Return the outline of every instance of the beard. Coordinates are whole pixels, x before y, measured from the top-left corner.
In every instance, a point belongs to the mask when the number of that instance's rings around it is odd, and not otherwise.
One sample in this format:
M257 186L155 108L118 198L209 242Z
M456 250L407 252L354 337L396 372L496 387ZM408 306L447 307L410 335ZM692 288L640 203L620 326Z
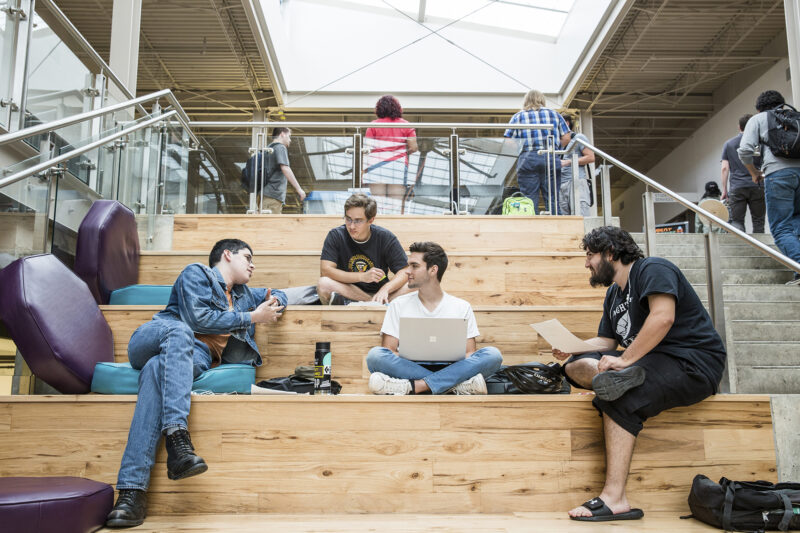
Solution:
M596 287L601 286L608 287L613 283L613 279L615 275L615 271L612 263L603 258L602 258L596 271L593 271L589 281L592 287Z

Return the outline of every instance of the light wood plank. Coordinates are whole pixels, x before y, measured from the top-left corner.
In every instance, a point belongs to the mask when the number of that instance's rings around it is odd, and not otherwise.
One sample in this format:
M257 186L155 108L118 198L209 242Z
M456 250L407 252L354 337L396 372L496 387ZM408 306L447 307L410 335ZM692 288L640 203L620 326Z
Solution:
M163 445L158 452L149 495L152 512L222 513L275 512L327 513L333 510L360 513L425 511L439 513L466 512L472 513L517 512L535 509L566 510L601 491L605 465L601 423L588 395L472 397L386 397L364 396L313 397L253 397L245 396L193 397L189 425L199 454L209 462L209 472L177 483L167 480ZM629 498L648 512L662 510L685 513L688 488L695 473L746 479L776 479L776 469L768 395L727 395L711 398L695 406L665 412L647 422L637 444L628 485ZM0 412L9 413L12 422L0 432L0 475L79 475L114 484L136 397L67 396L0 396ZM754 455L751 442L761 443Z
M602 305L605 289L591 287L588 282L588 272L584 267L585 258L578 251L569 254L554 252L550 255L540 253L520 254L450 253L450 262L442 283L443 290L470 301L474 306L485 305ZM281 252L255 252L255 269L250 286L283 288L318 284L319 276L319 252L300 252L293 255ZM207 263L207 253L145 253L140 257L139 283L171 285L185 266L194 262Z
M430 239L432 235L448 252L465 251L536 251L541 250L576 251L584 230L582 217L542 217L438 216L412 217L398 215L379 215L374 223L393 231L405 248L415 241ZM175 215L172 250L205 250L218 239L234 237L242 239L256 250L321 250L324 239L330 229L342 224L342 217L329 215Z
M319 306L290 306L278 324L257 325L255 338L265 363L257 371L257 379L290 375L298 365L311 364L313 360L313 347L318 340L332 342L334 379L350 386L344 392L367 393L366 381L369 375L365 363L365 357L370 348L380 344L380 329L386 308L348 308ZM476 318L481 334L477 340L479 346L493 345L502 351L505 364L517 364L532 361L547 363L553 361L549 346L528 324L556 317L578 336L588 338L595 335L601 312L599 308L513 308L475 307ZM161 308L138 306L102 306L103 313L112 329L116 361L121 362L127 361L127 343L134 330L153 316Z

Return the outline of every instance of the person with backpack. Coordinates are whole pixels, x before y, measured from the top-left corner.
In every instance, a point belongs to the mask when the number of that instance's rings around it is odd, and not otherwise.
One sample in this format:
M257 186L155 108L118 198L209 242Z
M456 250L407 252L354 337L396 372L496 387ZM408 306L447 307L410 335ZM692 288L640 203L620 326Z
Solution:
M269 146L272 150L271 154L265 151L253 155L247 162L242 172L242 183L249 192L256 192L259 204L263 195L263 202L258 209L269 209L272 214L280 214L284 205L287 191L287 182L291 183L302 203L306 197L306 194L298 182L289 165L288 148L291 143L291 129L284 127L275 127L272 133L273 139ZM263 186L261 181L263 175Z
M509 128L505 130L504 137L508 139L519 139L520 151L517 163L518 184L522 193L533 201L536 214L540 213L538 206L540 190L544 198L546 209L553 215L559 214L558 197L560 186L559 175L553 176L560 168L560 159L556 158L556 168L551 169L550 179L548 181L548 154L538 154L539 149L547 149L547 136L553 136L557 150L567 146L571 136L565 120L555 110L547 108L544 94L537 90L531 90L526 95L523 102L523 108L512 117L509 123ZM543 129L533 129L514 126L524 126L548 123L553 128Z
M746 124L738 152L739 158L748 170L754 183L763 182L770 231L780 252L795 261L800 262L800 183L800 114L785 103L784 97L777 91L769 90L759 94L755 106L758 112ZM760 145L762 164L761 171L755 165L754 157ZM800 273L795 273L793 279L786 285L800 285Z

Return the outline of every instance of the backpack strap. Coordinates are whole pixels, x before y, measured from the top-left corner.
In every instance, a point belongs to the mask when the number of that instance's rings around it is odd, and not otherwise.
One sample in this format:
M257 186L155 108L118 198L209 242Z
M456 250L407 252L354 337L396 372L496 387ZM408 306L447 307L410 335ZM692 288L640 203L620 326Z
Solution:
M732 511L735 494L734 483L726 483L726 491L723 509L722 520L722 528L726 531L731 531L733 530L731 522L732 520Z
M784 505L784 511L783 516L780 522L777 526L780 531L787 531L789 527L791 519L793 518L793 509L792 504L790 500L785 491L776 491L778 495L781 499Z

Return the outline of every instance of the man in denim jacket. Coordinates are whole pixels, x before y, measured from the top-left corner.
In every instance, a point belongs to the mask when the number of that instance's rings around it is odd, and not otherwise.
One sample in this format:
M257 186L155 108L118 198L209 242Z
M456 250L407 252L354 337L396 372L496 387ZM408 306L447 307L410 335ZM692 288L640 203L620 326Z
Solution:
M146 494L159 440L163 433L166 442L168 478L176 480L204 473L208 466L194 451L187 428L192 383L201 373L220 363L241 363L259 366L262 360L253 337L256 323L277 322L287 301L282 291L246 287L254 269L251 246L238 239L226 239L215 243L209 257L210 268L197 262L187 266L174 283L167 307L134 332L128 346L129 361L133 367L140 370L138 398L117 482L119 497L107 520L108 527L130 527L142 524L146 515Z

